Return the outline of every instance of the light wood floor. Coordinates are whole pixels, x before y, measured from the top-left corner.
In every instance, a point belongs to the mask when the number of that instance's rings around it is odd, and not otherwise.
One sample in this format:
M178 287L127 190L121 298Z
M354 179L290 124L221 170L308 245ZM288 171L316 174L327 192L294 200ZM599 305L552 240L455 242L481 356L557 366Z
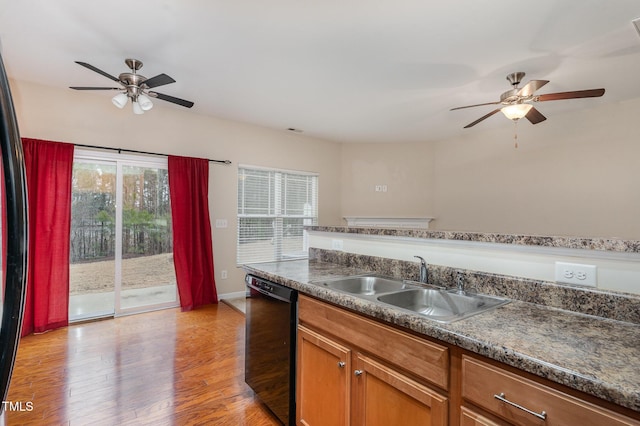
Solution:
M279 425L278 421L257 399L252 391L244 382L244 315L225 304L221 303L188 312L172 309L77 325L39 335L30 335L21 340L7 401L23 404L4 414L4 425L214 425Z

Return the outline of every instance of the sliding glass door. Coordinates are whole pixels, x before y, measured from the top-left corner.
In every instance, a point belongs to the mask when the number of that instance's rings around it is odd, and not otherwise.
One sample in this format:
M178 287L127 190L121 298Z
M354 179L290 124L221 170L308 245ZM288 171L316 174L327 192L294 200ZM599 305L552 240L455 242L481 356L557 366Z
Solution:
M74 160L72 179L72 207L70 253L70 284L69 319L73 320L110 315L114 315L115 264L116 182L116 163L96 160L90 161L80 161Z
M120 307L123 310L139 309L144 307L176 303L176 283L172 249L171 217L167 169L140 165L123 165L122 170L123 185L121 242L122 246L121 283L119 295Z
M105 154L78 150L74 161L72 207L70 283L70 321L105 316L131 313L178 305L176 284L172 253L171 219L166 158L155 161L143 157Z

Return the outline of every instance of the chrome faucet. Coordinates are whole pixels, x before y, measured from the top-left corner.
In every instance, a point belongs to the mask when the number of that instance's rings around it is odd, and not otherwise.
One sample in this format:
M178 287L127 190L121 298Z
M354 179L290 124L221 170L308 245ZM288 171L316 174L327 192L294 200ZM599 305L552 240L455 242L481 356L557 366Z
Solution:
M420 275L419 282L427 284L428 282L428 269L425 259L420 256L413 256L421 261L420 270Z
M457 271L456 273L456 277L457 293L460 294L465 294L465 288L464 275L462 271Z

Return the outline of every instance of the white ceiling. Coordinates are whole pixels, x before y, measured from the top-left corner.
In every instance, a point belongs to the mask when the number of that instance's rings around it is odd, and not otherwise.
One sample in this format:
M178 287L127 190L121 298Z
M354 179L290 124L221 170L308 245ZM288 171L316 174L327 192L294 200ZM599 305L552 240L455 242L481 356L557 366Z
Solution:
M515 71L526 71L525 82L531 79L551 80L538 94L604 87L607 93L601 98L540 103L537 108L550 119L535 126L543 126L562 112L640 97L640 37L631 21L640 16L640 3L636 0L442 0L135 0L88 1L84 0L0 0L0 37L5 65L10 77L56 87L81 86L110 86L113 82L73 62L85 61L115 76L127 70L123 60L129 56L145 62L140 73L148 77L165 72L178 82L154 89L159 92L196 102L191 111L279 129L300 128L308 135L343 142L412 142L454 137L486 128L511 125L502 115L496 115L466 131L461 128L494 108L488 106L449 112L452 107L494 101L510 87L504 76ZM108 103L114 92L81 92L78 96L102 96ZM155 107L183 108L158 100Z

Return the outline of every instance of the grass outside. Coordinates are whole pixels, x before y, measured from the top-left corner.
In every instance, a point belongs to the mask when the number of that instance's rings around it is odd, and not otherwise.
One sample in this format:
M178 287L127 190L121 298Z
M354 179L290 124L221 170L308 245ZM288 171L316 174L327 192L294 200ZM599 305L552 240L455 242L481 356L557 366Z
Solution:
M122 290L157 286L164 284L175 283L175 273L173 261L173 252L159 255L137 257L122 260ZM115 260L104 260L100 261L79 263L70 265L70 295L106 292L114 290Z

